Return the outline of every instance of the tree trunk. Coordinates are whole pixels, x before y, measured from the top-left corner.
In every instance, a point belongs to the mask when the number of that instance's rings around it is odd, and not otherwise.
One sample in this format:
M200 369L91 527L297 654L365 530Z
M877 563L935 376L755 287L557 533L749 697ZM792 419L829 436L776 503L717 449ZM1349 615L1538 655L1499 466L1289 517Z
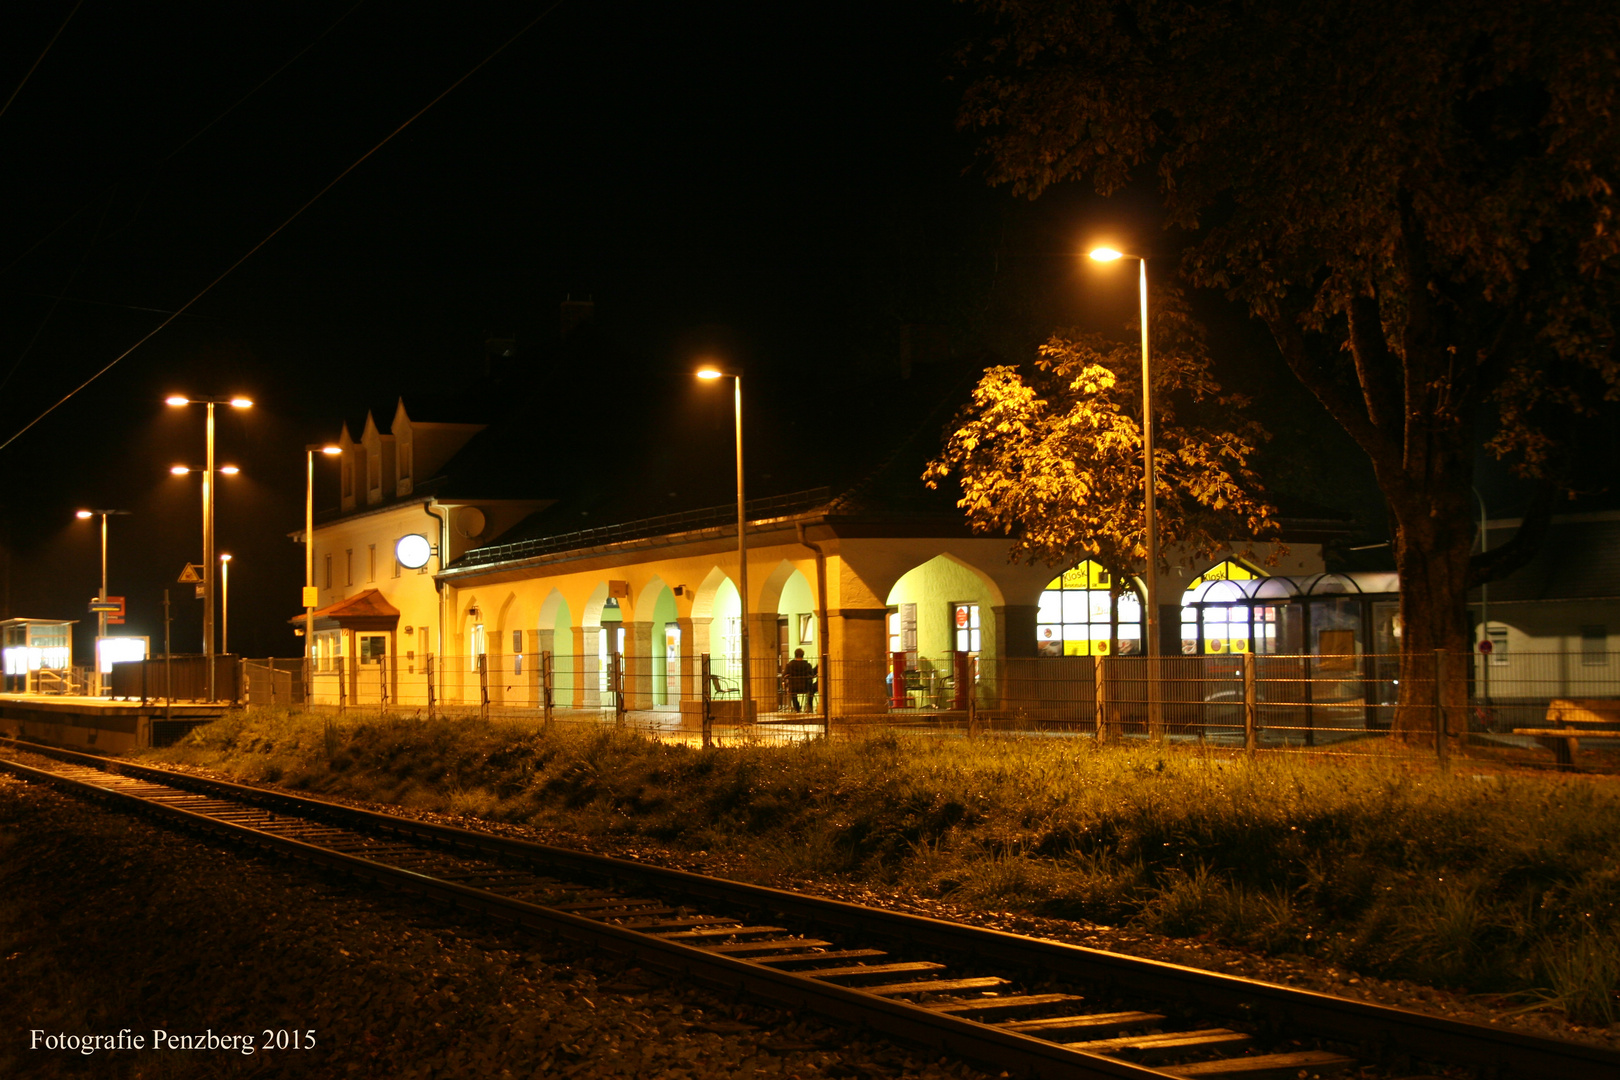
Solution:
M1436 650L1444 650L1450 657L1442 687L1442 702L1453 733L1459 735L1467 704L1466 659L1471 653L1467 622L1467 594L1474 530L1467 514L1448 504L1459 499L1422 490L1419 497L1389 503L1395 522L1395 553L1400 582L1401 651L1399 696L1393 731L1409 739L1431 738L1435 729L1434 688Z

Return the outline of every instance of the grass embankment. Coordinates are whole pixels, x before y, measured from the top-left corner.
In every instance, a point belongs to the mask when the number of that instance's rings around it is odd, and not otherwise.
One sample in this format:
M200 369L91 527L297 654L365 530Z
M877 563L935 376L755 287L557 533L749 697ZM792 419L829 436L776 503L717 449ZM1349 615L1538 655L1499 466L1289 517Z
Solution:
M645 837L672 847L734 854L759 877L829 875L907 889L965 905L1130 925L1174 936L1201 936L1278 955L1301 955L1372 974L1556 1005L1580 1021L1615 1022L1620 1003L1620 785L1576 777L1454 776L1387 765L1337 765L1298 759L1246 761L1136 747L1096 747L1089 740L872 738L866 741L700 751L607 732L536 731L468 722L351 721L329 742L319 718L260 712L219 721L157 756L321 792L566 829L576 834Z

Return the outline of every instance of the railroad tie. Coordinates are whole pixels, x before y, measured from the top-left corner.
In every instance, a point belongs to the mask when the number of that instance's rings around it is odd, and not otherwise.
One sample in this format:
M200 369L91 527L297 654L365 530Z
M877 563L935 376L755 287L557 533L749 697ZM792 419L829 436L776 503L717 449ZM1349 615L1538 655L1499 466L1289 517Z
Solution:
M835 943L813 938L787 938L774 940L730 943L698 946L706 951L722 954L737 954L772 951L786 949L803 949L828 947Z
M970 989L985 989L1008 984L1009 980L991 976L950 980L932 980L864 987L859 987L866 992L881 996L894 996L916 993L939 992Z
M802 952L752 958L750 962L765 965L824 962L834 960L872 958L890 955L883 950L869 949L853 949L847 950L816 952Z
M830 979L858 978L898 974L930 972L943 970L946 965L925 961L901 962L878 965L855 965L805 970L796 973L809 978Z
M1294 1080L1304 1071L1317 1074L1331 1074L1341 1072L1358 1064L1355 1058L1324 1051L1297 1052L1241 1057L1164 1067L1159 1070L1178 1077L1195 1078L1215 1078L1219 1080Z
M1233 1049L1243 1046L1252 1041L1252 1037L1244 1033L1222 1028L1180 1032L1169 1032L1158 1034L1138 1034L1099 1040L1061 1041L1071 1049L1108 1056L1128 1056L1135 1059L1156 1061L1185 1054Z
M1058 1033L1073 1034L1089 1031L1110 1030L1124 1033L1130 1029L1161 1024L1167 1019L1163 1014L1135 1011L1072 1015L1026 1020L998 1022L996 1026L1016 1033L1048 1037Z
M1053 1005L1077 1003L1085 999L1081 996L1062 993L1041 994L998 997L988 997L976 1000L927 1003L924 1007L940 1013L966 1015L970 1014L981 1015L999 1012L1006 1012Z

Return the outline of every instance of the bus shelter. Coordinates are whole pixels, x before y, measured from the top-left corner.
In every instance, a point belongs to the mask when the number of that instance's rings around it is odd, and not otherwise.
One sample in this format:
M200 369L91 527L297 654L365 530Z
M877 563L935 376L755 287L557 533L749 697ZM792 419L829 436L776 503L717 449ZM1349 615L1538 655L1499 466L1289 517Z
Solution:
M0 621L0 661L3 665L4 691L11 693L74 693L72 642L72 628L77 620L59 620L14 618Z

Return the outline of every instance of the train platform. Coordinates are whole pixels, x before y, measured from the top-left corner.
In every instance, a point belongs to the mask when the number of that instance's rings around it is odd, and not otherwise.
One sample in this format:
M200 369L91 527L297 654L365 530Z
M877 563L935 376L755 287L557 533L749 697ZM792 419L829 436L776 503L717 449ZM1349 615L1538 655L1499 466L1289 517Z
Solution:
M0 734L70 748L115 753L171 744L194 728L220 718L229 707L229 703L171 702L149 699L144 704L138 700L88 696L17 693L0 693Z

